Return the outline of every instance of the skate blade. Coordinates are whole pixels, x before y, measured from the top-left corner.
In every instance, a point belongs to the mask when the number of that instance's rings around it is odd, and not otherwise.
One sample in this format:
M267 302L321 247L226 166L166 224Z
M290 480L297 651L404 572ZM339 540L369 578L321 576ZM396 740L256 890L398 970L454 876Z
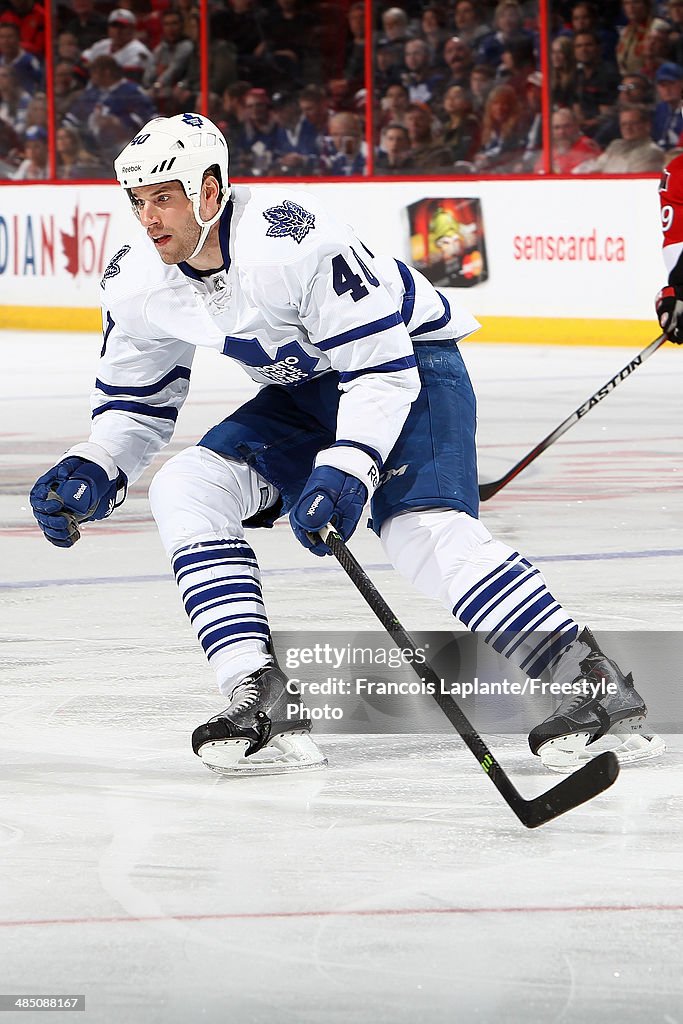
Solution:
M544 767L559 773L567 774L574 771L606 749L610 749L617 755L620 765L628 764L651 759L660 755L667 749L663 739L656 735L646 735L642 733L643 717L633 717L620 722L604 737L606 744L601 741L587 749L590 733L578 733L556 738L544 744L539 750L539 755Z
M265 775L279 775L297 772L323 770L327 765L327 760L322 754L307 731L278 734L264 747L249 757L245 756L250 743L245 739L229 739L213 741L202 745L199 752L202 761L210 770L227 777L253 777Z

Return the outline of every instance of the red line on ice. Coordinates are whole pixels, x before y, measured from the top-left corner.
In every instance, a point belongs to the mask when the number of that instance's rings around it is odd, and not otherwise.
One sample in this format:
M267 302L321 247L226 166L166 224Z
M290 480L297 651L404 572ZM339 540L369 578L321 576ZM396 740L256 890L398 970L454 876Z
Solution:
M419 916L485 914L527 914L643 912L659 913L683 911L683 905L644 904L640 905L606 905L481 907L409 908L388 908L347 910L341 909L298 911L246 912L210 914L178 914L139 916L117 916L94 918L61 918L37 920L32 919L0 921L0 927L23 927L28 926L144 923L180 921L253 921L264 920L348 917Z

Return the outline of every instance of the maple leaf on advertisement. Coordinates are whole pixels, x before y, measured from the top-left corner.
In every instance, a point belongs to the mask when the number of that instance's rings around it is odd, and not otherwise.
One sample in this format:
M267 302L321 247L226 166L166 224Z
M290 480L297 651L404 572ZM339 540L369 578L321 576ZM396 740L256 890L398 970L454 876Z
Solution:
M79 249L79 211L77 206L72 219L73 235L61 230L60 232L63 253L66 259L66 269L68 273L75 277L78 273L79 267L79 261L78 257Z

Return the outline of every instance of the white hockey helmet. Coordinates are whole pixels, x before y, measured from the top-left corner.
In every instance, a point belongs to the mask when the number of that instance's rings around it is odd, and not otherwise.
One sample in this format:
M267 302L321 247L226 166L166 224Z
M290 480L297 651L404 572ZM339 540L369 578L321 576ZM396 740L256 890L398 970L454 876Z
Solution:
M202 115L187 112L169 117L157 117L148 122L122 151L114 162L116 176L121 186L125 189L179 180L187 197L191 201L195 218L201 229L198 244L190 259L199 252L211 227L220 217L230 197L228 147L224 136L214 124ZM201 188L205 172L213 166L218 166L222 191L218 212L208 221L201 220L200 211Z

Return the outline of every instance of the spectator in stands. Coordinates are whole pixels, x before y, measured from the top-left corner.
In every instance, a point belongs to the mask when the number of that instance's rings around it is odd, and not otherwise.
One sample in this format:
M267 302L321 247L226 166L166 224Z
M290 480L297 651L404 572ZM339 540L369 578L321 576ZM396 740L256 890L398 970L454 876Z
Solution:
M11 66L0 66L0 119L12 127L17 134L23 134L26 123L27 112L31 99L31 94L22 88L15 71Z
M364 85L365 77L365 3L361 0L351 4L347 15L349 33L345 48L343 75L348 84L349 92L354 93Z
M467 90L460 86L451 86L445 93L442 104L445 116L445 120L442 138L444 144L449 147L452 163L472 161L478 148L481 134L481 128L479 120L473 112L471 99Z
M272 109L276 127L273 145L273 173L285 175L310 173L316 168L320 145L320 136L311 123L302 116L297 96L292 93L276 93L272 99Z
M245 175L260 176L268 174L273 161L278 126L271 109L270 99L266 90L259 88L252 88L246 95L244 107L245 117L235 137L235 150L233 155L236 160L235 173Z
M424 40L417 38L409 40L405 45L404 58L405 71L402 75L402 83L408 90L411 102L430 103L435 97L443 80L443 75L434 69L431 63L429 47Z
M487 65L475 65L470 72L469 81L469 89L472 100L474 113L481 119L484 111L489 94L494 86L495 78L495 73L494 69Z
M56 59L62 61L67 61L74 66L80 65L82 58L81 50L76 37L73 33L64 31L59 33L57 37L56 55Z
M100 39L106 36L107 30L107 20L95 7L94 0L70 0L72 14L64 19L61 30L72 33L76 38L81 51L87 49Z
M199 12L195 10L189 17L183 20L184 31L188 32L187 38L191 41L193 48L187 63L184 77L172 87L173 98L172 102L177 112L185 110L194 110L198 108L201 85L201 64L199 46L200 21ZM212 73L213 69L210 63L210 90L215 91ZM212 48L210 52L212 56L214 52ZM222 94L223 90L218 90Z
M494 30L490 35L483 37L476 55L476 63L485 63L495 68L500 64L504 46L512 40L521 36L531 36L524 28L524 19L522 7L516 0L501 0L496 7L494 17Z
M264 60L267 67L268 85L271 89L278 90L304 85L304 60L311 53L310 38L314 23L310 13L298 0L276 0L276 6L265 14L262 25L263 40L256 51L256 55Z
M130 10L119 8L111 12L108 18L108 37L100 40L82 54L83 61L90 67L99 56L112 56L120 66L128 79L140 82L151 59L151 51L135 36L137 21L136 17Z
M423 9L420 21L419 38L423 40L427 45L429 52L430 66L435 67L441 55L443 46L450 33L446 27L446 19L444 9L436 4L431 4Z
M327 131L330 112L327 94L321 86L314 84L308 84L299 93L299 106L306 123L311 126L318 137L320 141Z
M427 173L452 170L451 152L448 146L444 144L440 138L435 138L433 132L433 118L431 110L424 104L411 104L406 114L406 126L411 143L410 158L416 171Z
M494 86L488 98L483 118L481 148L475 159L476 169L484 173L510 173L521 157L525 143L526 126L523 111L517 94L514 89L506 85Z
M60 61L55 65L53 86L54 94L55 115L57 122L61 121L66 112L83 90L84 82L82 77L77 77L76 69L72 63L67 61Z
M389 123L384 128L381 135L381 141L375 157L375 171L379 174L403 174L408 173L414 168L410 152L411 146L408 132L404 125L397 123Z
M460 37L449 37L444 44L442 58L449 74L442 84L443 91L455 85L467 88L470 83L470 76L474 63L472 50Z
M25 132L31 127L42 127L47 133L48 121L48 115L46 94L41 92L36 92L33 95L26 109L25 126Z
M56 155L56 177L63 179L78 180L92 178L112 178L111 167L107 168L93 155L84 148L80 135L75 128L63 125L57 129L55 137Z
M240 80L248 80L257 85L265 85L265 73L264 64L258 53L264 38L262 29L263 13L253 0L227 0L226 7L214 9L210 19L210 37L212 42L219 40L227 42L235 49L237 61L237 75Z
M670 40L672 47L672 57L673 61L683 67L683 0L669 0L667 7L667 16L671 25L671 31Z
M45 14L43 5L35 0L6 0L3 11L0 15L0 23L15 23L19 29L21 48L36 57L42 62L45 55Z
M543 77L540 71L535 70L528 75L525 87L525 97L526 103L525 118L527 125L524 148L520 161L514 168L515 173L533 173L542 153L543 143L542 102L542 87Z
M405 86L398 82L389 86L381 99L380 106L379 126L380 130L391 123L405 125L405 115L410 104L409 93Z
M509 41L503 48L501 56L501 62L497 70L496 78L497 82L511 85L520 94L524 92L529 76L536 68L533 39L529 36L523 36Z
M155 104L160 112L168 116L177 112L173 98L173 88L177 83L186 79L190 61L194 51L194 43L184 36L182 21L179 14L173 10L167 10L162 17L162 40L153 52L143 75L143 84L151 93Z
M16 23L9 21L0 23L0 67L11 67L22 89L32 94L41 86L43 79L43 71L41 63L34 55L23 49L20 43L20 29Z
M553 107L571 107L576 101L576 63L574 55L574 47L572 39L566 35L559 35L551 43L550 61L551 71L550 77L551 95L551 103Z
M402 65L405 43L414 36L409 27L409 19L405 10L400 7L390 7L382 13L382 32L377 41L377 48L387 51L387 59L391 59L393 65Z
M621 30L616 49L616 57L619 70L622 75L640 71L643 65L645 40L652 18L652 0L623 0L622 5L626 23Z
M454 7L454 15L455 35L474 51L478 48L484 37L492 33L491 26L484 22L479 3L475 3L474 0L457 0Z
M600 148L594 140L581 133L580 125L571 109L563 108L553 112L551 116L551 168L553 173L566 175L574 172L577 167L588 160L595 158L601 153ZM535 169L538 174L542 169L542 160L539 158Z
M231 153L236 145L236 137L246 117L246 99L253 86L249 81L237 81L224 90L221 97L221 108L217 115L215 122L219 127L228 141Z
M656 90L659 101L655 108L652 121L652 138L663 150L669 150L679 146L681 135L683 131L683 113L681 109L681 101L683 86L683 67L674 63L668 62L662 64L657 71L655 76Z
M571 11L571 30L569 38L584 32L593 32L598 36L601 46L602 57L612 65L615 61L615 52L618 35L617 31L612 27L607 27L599 24L594 3L582 2L575 3Z
M325 86L327 93L331 112L335 112L350 111L355 112L356 101L350 90L350 84L348 80L343 78L333 78L326 81Z
M67 112L64 123L77 129L103 162L109 166L126 141L156 113L154 105L140 85L124 77L123 69L113 56L103 55L94 59L90 67L90 84Z
M621 138L611 142L605 151L595 161L579 165L578 172L595 172L607 174L639 174L660 171L664 165L665 153L650 137L651 125L649 109L641 106L631 105L622 108L619 113L619 122Z
M620 138L619 119L619 112L624 106L643 105L652 106L652 84L641 72L624 76L618 87L618 95L616 107L607 115L603 116L592 136L602 151L614 140Z
M643 46L643 60L639 71L652 81L659 66L664 62L671 61L674 51L674 47L671 41L671 28L668 22L661 18L653 18L646 34Z
M48 178L48 158L47 131L43 127L35 125L27 129L25 136L24 158L16 172L12 176L15 181L30 181L44 180Z
M584 133L593 136L603 120L613 112L616 101L619 78L616 69L602 61L599 39L595 33L585 32L576 36L574 42L574 51L577 64L575 113Z
M378 43L375 51L374 70L373 76L375 89L378 94L383 94L390 85L401 82L401 76L404 70L403 57L396 57L396 48L386 43Z
M321 175L338 176L346 176L361 175L365 173L366 165L365 145L362 134L362 124L360 119L355 113L344 112L330 115L327 135L324 139L320 162Z
M18 166L18 156L20 148L20 143L18 135L9 123L0 118L0 178L5 179L11 179Z

